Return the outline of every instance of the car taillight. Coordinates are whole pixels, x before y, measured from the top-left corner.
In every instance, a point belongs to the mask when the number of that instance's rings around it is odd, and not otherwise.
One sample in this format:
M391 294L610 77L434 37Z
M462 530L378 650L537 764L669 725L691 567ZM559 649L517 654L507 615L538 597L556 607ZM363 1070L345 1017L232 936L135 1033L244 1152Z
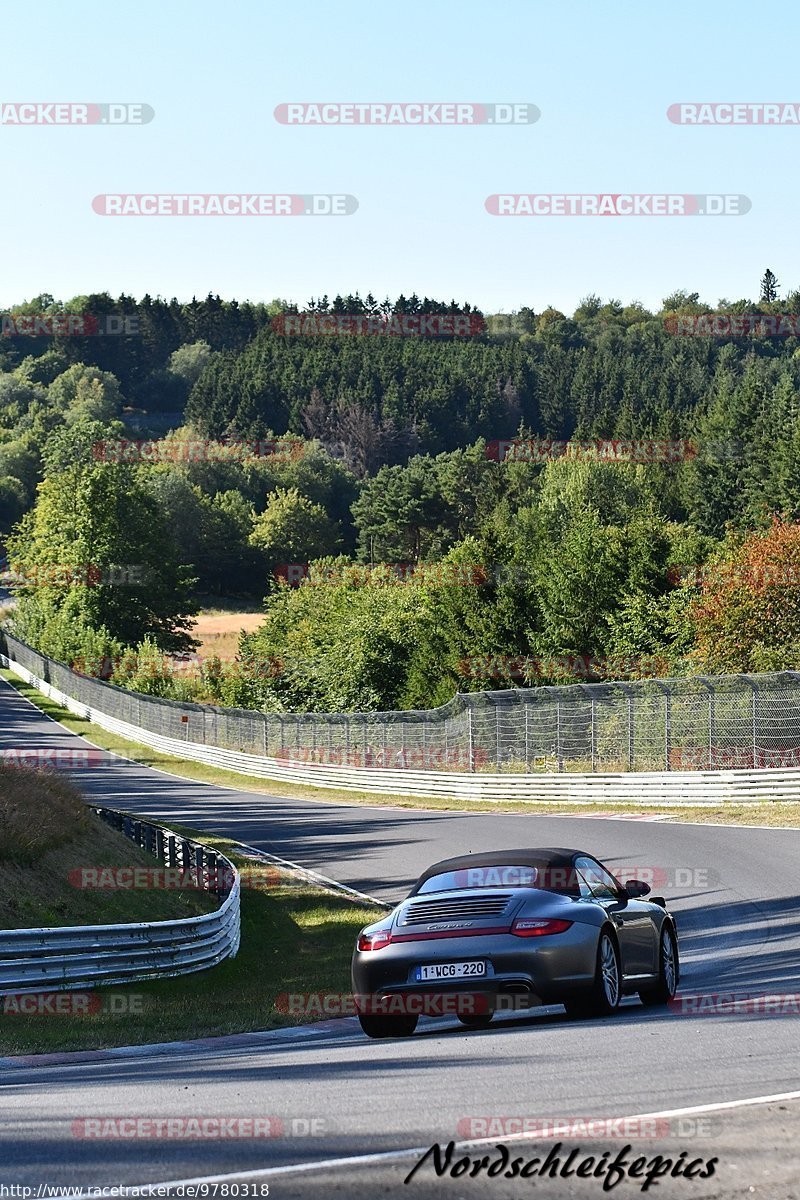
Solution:
M391 942L391 932L388 930L381 930L371 933L363 933L359 935L356 948L360 951L371 951L380 949L387 945Z
M519 918L513 922L511 933L521 937L533 937L556 934L564 932L572 925L571 921L559 919L545 919Z

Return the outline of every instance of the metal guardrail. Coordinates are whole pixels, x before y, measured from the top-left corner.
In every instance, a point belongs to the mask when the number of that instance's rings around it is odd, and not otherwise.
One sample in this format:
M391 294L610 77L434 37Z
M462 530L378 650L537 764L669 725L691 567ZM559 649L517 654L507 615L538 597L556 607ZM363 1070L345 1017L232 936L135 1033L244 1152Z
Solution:
M800 771L797 767L731 770L581 773L572 771L549 774L530 773L446 772L344 766L310 762L287 755L281 759L179 739L130 724L79 701L39 677L16 661L0 655L0 661L62 707L128 740L167 754L250 776L318 787L430 798L464 799L489 802L554 803L564 806L590 803L661 807L773 801L800 801Z
M184 838L160 826L113 810L93 807L98 816L160 859L164 866L194 873L197 883L223 902L215 912L185 919L109 925L0 930L0 995L69 990L89 986L129 983L154 978L186 974L209 968L238 952L240 935L240 878L235 866L224 855Z

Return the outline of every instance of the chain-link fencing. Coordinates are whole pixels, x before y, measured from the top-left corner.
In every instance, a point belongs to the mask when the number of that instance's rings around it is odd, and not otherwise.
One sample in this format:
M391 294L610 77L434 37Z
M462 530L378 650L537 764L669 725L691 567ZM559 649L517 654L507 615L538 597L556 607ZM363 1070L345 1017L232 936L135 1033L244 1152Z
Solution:
M375 768L442 771L531 773L710 770L800 766L800 672L594 683L460 694L441 708L414 711L351 713L269 713L166 700L128 691L79 673L40 654L10 634L4 634L5 654L42 680L90 708L161 736L288 761Z

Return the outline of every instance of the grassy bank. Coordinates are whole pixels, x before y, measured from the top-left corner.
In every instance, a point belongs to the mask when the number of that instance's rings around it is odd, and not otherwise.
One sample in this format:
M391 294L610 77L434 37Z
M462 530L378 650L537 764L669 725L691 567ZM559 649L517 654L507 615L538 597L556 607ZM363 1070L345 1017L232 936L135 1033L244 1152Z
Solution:
M800 827L800 803L764 801L748 805L719 804L713 807L684 806L678 807L644 807L630 801L623 806L599 802L580 804L493 802L375 793L323 788L275 781L228 771L161 753L108 732L101 727L70 713L9 672L2 669L0 674L39 709L61 723L65 728L102 748L132 759L142 764L188 779L254 792L316 802L440 811L495 812L523 812L533 815L595 815L603 813L625 814L634 812L667 815L670 820L720 824Z
M350 988L349 970L351 953L358 930L383 912L298 882L290 873L269 869L269 886L243 886L241 898L242 934L240 954L211 969L191 975L93 991L88 1013L19 1015L0 999L0 1055L14 1055L140 1044L263 1030L300 1023L316 1017L289 1017L275 1002L282 993L347 993ZM227 840L183 828L182 832L224 852L241 866L248 862L238 857Z
M194 889L93 889L80 886L84 868L154 868L158 860L93 815L76 789L64 778L51 773L0 765L0 928L8 929L178 919L198 915L216 908L216 899Z

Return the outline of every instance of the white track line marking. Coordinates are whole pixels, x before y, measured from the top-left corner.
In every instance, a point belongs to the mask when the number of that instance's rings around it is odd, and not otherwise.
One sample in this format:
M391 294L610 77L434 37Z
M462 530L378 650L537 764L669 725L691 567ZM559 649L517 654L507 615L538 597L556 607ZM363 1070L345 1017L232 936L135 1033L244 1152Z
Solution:
M288 869L316 885L337 893L344 892L348 897L390 910L396 905L378 899L340 882L317 872L301 866L293 862L242 843L233 843L243 852L242 857L256 857L261 858Z
M426 1146L329 1159L308 1163L295 1164L149 1184L127 1185L119 1189L122 1195L136 1188L160 1188L221 1183L236 1179L250 1179L371 1164L421 1156L430 1148ZM764 1096L625 1116L605 1117L594 1117L599 1120L644 1120L685 1116L714 1112L800 1099L800 1090ZM494 1145L500 1140L505 1143L543 1140L532 1132L507 1135L501 1139L493 1138L474 1139L455 1142L455 1149L460 1150L475 1146ZM70 1200L97 1200L91 1191L74 1196Z

